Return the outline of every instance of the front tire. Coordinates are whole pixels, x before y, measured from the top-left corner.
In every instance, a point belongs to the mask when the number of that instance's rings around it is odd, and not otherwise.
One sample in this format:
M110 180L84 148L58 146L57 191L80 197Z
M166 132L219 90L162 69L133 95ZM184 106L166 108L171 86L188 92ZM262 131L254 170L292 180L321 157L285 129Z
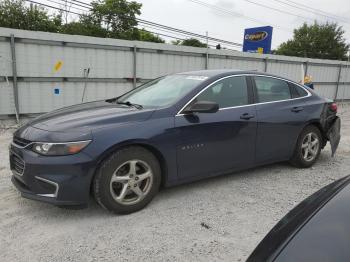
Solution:
M133 146L119 150L114 153L103 162L98 170L93 182L93 193L96 200L101 206L108 210L118 214L128 214L142 209L149 203L158 192L161 180L161 171L159 163L156 157L151 152L141 147Z
M322 137L320 131L316 126L311 125L304 128L304 129L299 136L294 153L290 161L294 166L302 168L307 168L312 166L317 160L320 154L322 143Z

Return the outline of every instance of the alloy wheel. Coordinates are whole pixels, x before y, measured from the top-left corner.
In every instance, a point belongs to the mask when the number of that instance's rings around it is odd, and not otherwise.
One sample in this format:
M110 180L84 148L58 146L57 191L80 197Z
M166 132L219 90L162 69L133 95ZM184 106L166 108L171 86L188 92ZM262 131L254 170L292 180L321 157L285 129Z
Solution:
M301 146L302 152L302 156L304 160L308 162L313 161L316 157L318 153L320 144L318 136L315 133L311 132L312 133L308 133L304 138Z
M153 173L150 167L146 162L139 160L131 160L124 163L117 168L113 174L111 178L110 185L110 192L115 201L123 205L131 205L135 204L139 202L146 197L150 190L152 186L153 180Z

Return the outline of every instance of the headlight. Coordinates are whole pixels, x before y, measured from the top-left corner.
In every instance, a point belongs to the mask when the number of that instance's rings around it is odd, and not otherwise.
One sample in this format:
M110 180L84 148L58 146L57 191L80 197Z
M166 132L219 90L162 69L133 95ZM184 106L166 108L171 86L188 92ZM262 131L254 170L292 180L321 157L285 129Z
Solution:
M43 155L66 155L75 154L79 152L88 145L91 141L92 140L90 140L86 141L71 142L63 143L49 143L41 142L33 143L32 145L32 149L33 151Z

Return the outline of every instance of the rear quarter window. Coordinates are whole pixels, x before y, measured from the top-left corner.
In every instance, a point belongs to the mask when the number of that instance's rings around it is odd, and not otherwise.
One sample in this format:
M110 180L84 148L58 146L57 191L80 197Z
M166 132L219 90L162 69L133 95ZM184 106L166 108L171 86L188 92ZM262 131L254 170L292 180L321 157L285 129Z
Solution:
M307 91L305 90L301 87L295 84L291 83L289 83L291 94L292 98L295 98L304 97L308 95Z

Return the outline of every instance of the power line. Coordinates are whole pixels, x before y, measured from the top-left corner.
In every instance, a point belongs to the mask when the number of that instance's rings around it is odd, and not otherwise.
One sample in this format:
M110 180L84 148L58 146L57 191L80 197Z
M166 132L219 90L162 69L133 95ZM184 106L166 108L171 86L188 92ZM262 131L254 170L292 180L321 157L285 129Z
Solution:
M151 25L147 25L145 24L141 26L143 27L142 28L144 27L154 29L160 31L174 34L174 32L166 29L159 28L155 26ZM188 37L188 35L181 33L175 33L176 35L180 35L182 37ZM184 40L183 38L182 40Z
M162 29L164 29L178 33L184 34L187 36L202 38L202 39L207 37L205 36L175 28L170 27L152 22L145 20L136 18L136 20L142 24L144 24L150 26L154 26L159 27ZM24 0L31 3L32 3L50 8L64 12L68 12L72 14L79 15L79 16L82 14L73 11L67 10L50 5L42 3L37 2L32 0ZM213 41L228 45L239 46L241 47L242 45L237 43L231 42L225 40L214 38L209 38L210 41ZM171 36L162 34L164 35L164 36L178 39L183 40L185 40L184 39ZM85 10L81 9L80 10L85 12L91 10L91 7L89 10ZM55 2L52 0L46 0L48 1ZM76 4L68 1L65 1L74 4ZM125 18L131 18L125 16ZM148 31L151 33L153 32ZM60 0L63 1L65 0Z
M176 32L194 37L203 39L207 39L207 36L202 35L195 33L187 31L172 27L167 26L157 23L138 18L132 18L135 19L140 23L145 25L149 25ZM208 37L208 41L209 40L222 43L223 44L242 47L242 44L237 43L221 39L210 37ZM89 10L91 10L92 6L92 5L85 3L83 4L88 5L90 6ZM80 3L84 3L83 2L76 0L73 1ZM129 18L131 17L124 16L122 17ZM68 2L74 4L76 3ZM66 0L62 0L60 1L64 1ZM87 8L89 7L84 7Z
M307 20L315 21L311 18L307 17L293 13L283 10L269 6L259 3L249 0L243 0L245 1L252 4L272 10L282 13L286 14L300 18Z
M65 10L61 8L60 8L45 4L30 0L25 0L25 1L36 4L40 5L57 10L70 13L77 15L82 15L79 13L77 13L69 10ZM159 34L157 35L162 35L167 37L182 40L186 40L184 39L168 35L157 33L151 31L145 30L146 31L152 33ZM46 1L58 4L62 4L60 3L58 3L52 0L46 0ZM86 11L88 10L85 10L80 9L78 10Z
M156 35L160 35L162 36L171 38L183 41L187 40L186 39L173 36L167 35L168 34L163 34L161 33L148 30L145 31L152 33ZM216 45L214 45L208 44L208 46L212 47L216 47ZM227 47L227 50L234 50L232 49L228 49ZM234 51L236 51L235 49Z
M253 18L250 17L233 11L231 10L224 9L216 5L206 3L199 0L187 0L189 1L206 7L215 11L221 12L221 13L229 15L236 18L238 17L243 18L247 20L249 20L259 24L269 24L273 25L276 29L278 29L291 33L293 33L293 31L289 29L282 27L278 25L272 24L269 22L264 21Z
M64 4L61 2L65 2L69 4L73 4L71 2L63 0L60 2L59 2L52 0L46 0L46 1L60 5L62 5ZM74 7L76 6L74 6L69 7L77 10L82 11L84 11L82 12L87 11L80 8ZM70 12L70 10L64 9L63 8L64 12Z
M237 46L242 47L242 44L237 43L225 40L212 37L208 37L203 35L191 32L176 28L168 26L153 22L138 18L135 18L139 23L149 25L155 26L160 28L167 29L172 31L181 33L199 38L203 39L207 39L213 41L222 43L234 46ZM91 7L93 6L90 4L85 3L78 0L72 0L79 3L82 3Z
M306 12L311 13L318 15L334 20L338 20L346 23L350 23L349 20L347 21L341 18L337 18L337 16L331 14L329 15L325 13L322 13L319 11L312 10L312 8L308 8L302 7L298 5L294 4L293 3L294 2L290 1L291 3L282 1L280 0L273 0L273 1L289 6Z
M84 2L79 2L74 0L70 1L64 0L62 1L67 2L74 5L84 8L88 8L87 6L80 4ZM78 3L75 3L76 2Z
M72 1L82 5L84 5L88 8L92 6L90 3L86 3L78 0L72 0Z
M235 46L242 46L242 44L237 43L228 41L226 40L219 39L217 38L209 37L195 33L190 32L172 27L162 25L157 23L151 22L142 19L138 19L138 17L136 20L141 23L144 24L152 25L157 26L161 28L167 29L180 33L188 34L189 35L200 38L223 43Z
M336 18L345 22L345 21L349 22L350 20L348 19L347 18L332 14L333 13L323 11L323 10L308 6L304 4L300 3L290 0L285 0L285 1L293 4L300 7L301 6L305 8L309 13L312 10L318 14L332 18L332 17Z
M92 7L92 4L84 2L77 0L72 0L70 1L76 2L80 4L85 5L85 8L87 8L91 10L90 8Z
M24 0L24 1L32 3L37 5L44 6L48 8L50 8L60 11L67 12L78 15L82 15L79 13L77 13L73 11L64 10L64 9L52 6L47 4L41 3L31 0Z
M148 30L146 30L142 28L141 30L145 30L147 32L152 33L156 35L160 35L166 37L183 41L186 40L186 39L170 35L161 33ZM73 11L66 10L59 8L48 5L43 4L35 2L35 1L28 0L24 0L26 1L37 4L45 6L51 8L61 11L63 11L71 13L78 15L79 15L79 13L71 12ZM52 0L48 0L46 1L52 2L58 4L60 4ZM209 46L214 47L216 47L216 45L210 45L209 43ZM80 9L80 10L85 11L87 10L84 10ZM158 30L162 30L160 29L155 29ZM226 49L231 50L233 49L228 49L228 48Z
M157 32L151 31L147 29L146 31L150 32L154 34L161 35L163 36L172 38L184 41L185 39L186 41L186 39L175 36L172 36L164 34ZM172 33L173 35L173 32L162 29L156 28L153 27L148 25L144 25L141 29L142 31L143 27L150 28L154 30L161 31L169 33ZM215 47L216 47L217 42L213 42L216 43L214 45L210 44L208 44L208 46ZM236 51L238 50L231 49L229 48L225 48L228 50L232 50ZM214 41L210 41L212 42ZM238 48L237 46L236 48Z

